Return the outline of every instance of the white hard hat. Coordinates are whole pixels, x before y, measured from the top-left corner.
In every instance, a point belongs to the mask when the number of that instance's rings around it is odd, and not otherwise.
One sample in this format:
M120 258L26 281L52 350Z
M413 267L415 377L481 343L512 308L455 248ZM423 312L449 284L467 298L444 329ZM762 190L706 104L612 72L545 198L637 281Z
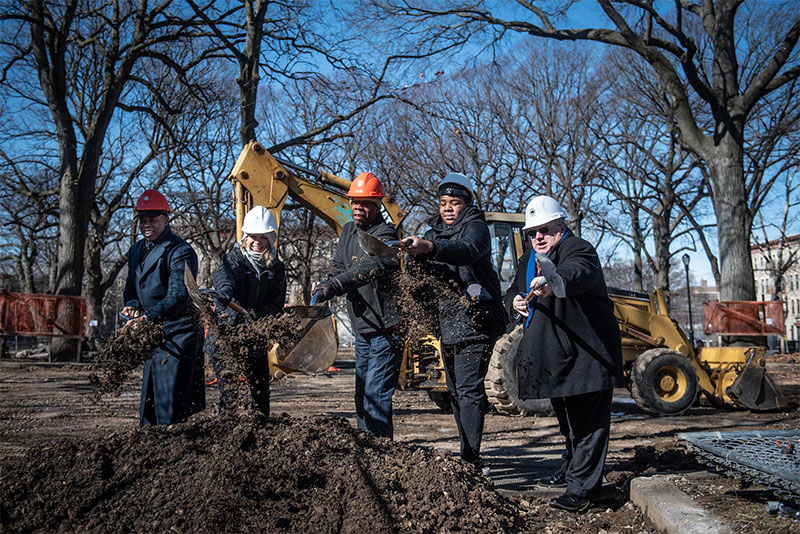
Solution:
M525 212L525 224L522 230L526 230L540 226L552 221L560 219L566 219L568 215L558 202L550 196L541 195L534 198L528 203Z
M467 197L468 201L471 202L473 194L473 189L471 180L461 173L448 173L440 183L437 189L438 189L438 195L459 196Z
M254 206L246 215L242 227L242 232L251 235L266 234L277 231L277 224L274 216L270 210L262 206Z

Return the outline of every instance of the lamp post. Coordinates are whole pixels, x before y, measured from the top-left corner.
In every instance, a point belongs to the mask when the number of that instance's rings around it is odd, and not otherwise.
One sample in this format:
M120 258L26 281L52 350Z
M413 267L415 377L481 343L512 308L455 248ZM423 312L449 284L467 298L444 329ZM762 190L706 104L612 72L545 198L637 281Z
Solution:
M687 298L689 314L689 333L690 341L693 348L695 344L693 329L691 298L690 280L689 271L690 256L686 252L682 257L682 261L685 267L687 288Z

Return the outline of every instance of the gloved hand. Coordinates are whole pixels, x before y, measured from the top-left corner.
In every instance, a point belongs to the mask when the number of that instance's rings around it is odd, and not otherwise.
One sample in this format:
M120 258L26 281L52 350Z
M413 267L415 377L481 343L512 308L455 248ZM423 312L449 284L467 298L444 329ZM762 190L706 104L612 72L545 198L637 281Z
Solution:
M342 287L340 282L334 277L333 277L319 283L312 292L316 297L317 302L323 302L331 299L342 293Z

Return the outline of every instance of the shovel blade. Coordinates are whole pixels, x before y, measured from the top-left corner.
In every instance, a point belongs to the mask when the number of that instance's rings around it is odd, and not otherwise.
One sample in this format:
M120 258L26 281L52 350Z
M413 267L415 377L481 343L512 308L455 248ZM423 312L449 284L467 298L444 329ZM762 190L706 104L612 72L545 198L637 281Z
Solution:
M198 308L202 310L204 306L203 300L196 280L187 262L185 265L184 280L189 296L192 301Z
M542 273L553 292L554 295L559 298L564 298L566 294L564 283L562 278L557 274L555 265L549 257L541 253L536 253L535 256Z
M366 232L359 230L357 233L357 237L359 245L366 253L373 256L386 257L397 255L397 250L393 248L379 239Z
M335 360L338 348L338 339L336 333L334 318L328 306L295 306L285 308L286 311L296 314L301 322L302 334L298 342L292 347L285 347L277 359L280 366L308 373L319 373L327 370Z

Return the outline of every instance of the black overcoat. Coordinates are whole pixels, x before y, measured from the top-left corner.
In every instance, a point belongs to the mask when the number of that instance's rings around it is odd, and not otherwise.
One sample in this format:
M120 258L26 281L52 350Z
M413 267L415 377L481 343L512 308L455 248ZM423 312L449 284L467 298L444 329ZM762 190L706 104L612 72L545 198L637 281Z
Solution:
M259 273L237 245L223 257L222 262L212 276L212 283L214 288L230 301L234 300L245 309L252 310L257 318L261 318L280 313L286 300L287 287L284 263L276 258Z
M128 257L128 273L124 294L124 304L142 310L150 320L162 323L168 339L145 363L140 406L140 418L144 424L144 411L148 382L152 375L156 424L169 424L182 421L205 408L204 369L201 349L202 333L191 314L191 304L184 281L186 263L196 276L198 263L196 254L190 245L166 227L142 262L146 240L142 239L131 247Z
M519 396L524 399L536 399L571 396L622 386L622 358L619 328L607 290L600 262L594 246L573 234L569 234L551 250L550 257L565 282L566 298L557 298L553 295L533 300L533 316L520 344L518 358ZM505 296L507 310L513 314L512 302L515 295L527 293L526 274L532 251L528 251L520 260L515 280Z
M342 291L346 296L348 313L355 333L370 334L382 332L397 327L400 323L396 297L393 286L392 273L399 271L400 265L398 256L386 257L369 256L360 246L357 239L357 231L362 230L384 241L398 239L397 231L379 213L376 219L363 228L359 228L354 222L350 221L343 228L333 261L333 268L331 274L341 285Z
M452 224L447 226L439 214L426 220L430 227L423 237L433 243L433 251L428 255L412 256L414 268L423 268L434 274L452 290L438 295L439 324L442 343L449 344L485 341L498 336L505 330L506 318L503 309L499 278L492 265L491 254L491 238L484 212L473 205L467 205ZM481 288L480 296L469 298L464 292L475 283Z

